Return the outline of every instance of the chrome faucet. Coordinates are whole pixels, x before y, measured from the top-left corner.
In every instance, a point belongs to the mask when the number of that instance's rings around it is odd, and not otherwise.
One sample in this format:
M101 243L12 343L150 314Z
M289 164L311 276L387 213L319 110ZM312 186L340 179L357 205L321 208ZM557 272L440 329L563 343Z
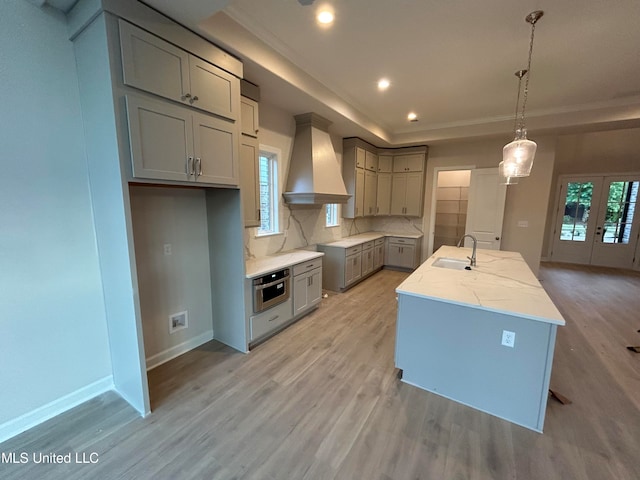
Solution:
M473 246L472 255L471 257L466 256L470 261L470 266L475 267L476 265L476 258L477 240L475 236L468 234L464 234L460 239L457 245L458 248L461 247L463 240L467 237L471 238L473 242Z

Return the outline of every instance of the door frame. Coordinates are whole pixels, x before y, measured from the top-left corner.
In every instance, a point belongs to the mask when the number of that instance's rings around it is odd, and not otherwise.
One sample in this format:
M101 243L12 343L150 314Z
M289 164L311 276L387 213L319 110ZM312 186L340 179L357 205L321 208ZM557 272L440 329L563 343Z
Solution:
M599 172L589 173L573 173L559 174L556 179L556 186L554 211L548 237L549 247L547 251L549 260L551 261L551 253L553 249L555 240L556 227L560 210L561 198L561 189L565 179L569 178L590 177L604 177L602 178L620 176L640 176L640 171L633 171L629 172L611 172L603 173ZM632 267L633 270L640 270L640 241L636 243L635 260Z
M435 226L436 204L438 176L439 172L444 171L475 170L473 169L479 168L475 165L461 165L457 166L448 166L434 167L431 201L431 205L429 223L426 257L422 257L427 258L433 254L433 249L435 237Z

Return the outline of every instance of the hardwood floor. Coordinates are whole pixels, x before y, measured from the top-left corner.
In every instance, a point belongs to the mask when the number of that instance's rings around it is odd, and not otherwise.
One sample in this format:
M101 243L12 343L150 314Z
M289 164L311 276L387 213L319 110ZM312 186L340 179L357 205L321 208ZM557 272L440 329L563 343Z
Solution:
M244 356L213 341L149 372L153 413L144 420L113 393L97 398L0 445L0 452L99 453L98 464L0 464L0 479L254 479L258 480L388 479L545 479L639 479L640 470L640 355L626 350L626 345L640 344L640 274L546 263L541 269L541 281L567 320L567 326L559 328L551 384L574 402L566 407L550 399L543 436L400 382L394 368L395 316L396 306L394 289L408 274L385 270L343 294L330 294L318 310ZM461 349L473 344L461 342Z

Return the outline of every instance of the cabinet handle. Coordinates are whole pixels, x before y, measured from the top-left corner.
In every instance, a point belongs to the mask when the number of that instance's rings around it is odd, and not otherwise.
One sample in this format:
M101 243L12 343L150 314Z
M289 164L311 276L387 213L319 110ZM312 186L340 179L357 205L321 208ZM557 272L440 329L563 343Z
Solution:
M189 93L187 93L183 95L182 99L183 101L191 98L191 94Z
M273 317L268 320L268 322L271 322L279 318L279 315L277 315Z
M261 221L261 211L259 208L257 211L257 217L258 221Z
M193 101L198 101L199 99L197 95L195 96L193 96Z
M194 159L197 161L195 162L197 169L197 176L201 176L202 175L202 171L201 158L197 157L199 158Z
M186 172L188 176L194 175L193 165L194 159L192 156L188 156L190 157L187 157L186 167L187 171Z

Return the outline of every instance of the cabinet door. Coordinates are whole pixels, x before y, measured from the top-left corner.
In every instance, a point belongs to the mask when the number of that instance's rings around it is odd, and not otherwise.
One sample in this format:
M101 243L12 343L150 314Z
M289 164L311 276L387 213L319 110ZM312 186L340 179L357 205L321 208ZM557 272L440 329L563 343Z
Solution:
M374 248L374 269L378 269L382 267L384 263L384 244L379 244L381 245L376 245Z
M402 262L402 254L401 250L404 246L393 244L389 244L387 251L387 256L385 264L392 266L400 266Z
M365 168L366 160L366 153L364 149L357 147L356 148L356 167L364 169Z
M162 101L155 101L135 96L127 95L126 100L126 106L132 162L133 178L159 179L179 181L189 181L194 179L195 164L193 148L193 134L191 113L188 109Z
M259 188L259 146L257 138L245 135L241 135L240 154L240 186L243 209L244 223L245 227L252 227L260 225Z
M364 200L363 211L365 216L374 215L376 212L376 203L377 181L377 174L373 172L367 170L365 171L364 190Z
M321 268L315 269L308 274L309 282L307 289L307 296L308 306L310 307L317 304L321 302L322 296L322 270Z
M258 103L253 100L246 97L241 97L241 133L247 135L254 137L257 137L259 128L259 124Z
M188 79L189 75L189 54L169 43L123 20L119 20L120 36L123 70L123 80L125 84L179 102L187 101L185 96L189 91Z
M373 248L371 248L362 252L362 277L368 274L374 270L374 257Z
M405 211L404 215L413 216L420 216L421 214L423 202L422 188L423 184L423 173L411 173L406 175Z
M376 215L389 215L390 213L392 182L392 175L388 173L379 173L377 176L376 208Z
M361 253L360 253L346 257L345 268L345 287L356 281L360 278L362 274L361 265Z
M238 148L236 145L239 140L235 131L235 127L233 123L215 117L194 113L193 117L194 131L194 148L196 181L206 183L229 185L237 186L239 182L238 173Z
M422 172L424 168L424 154L413 154L409 155L405 155L404 157L406 169L407 172Z
M378 158L378 172L387 173L391 173L392 171L392 165L393 157L389 155L379 155Z
M364 199L365 181L365 175L364 170L356 169L355 202L355 208L354 217L360 217L364 216L365 209L364 208L365 203Z
M414 268L415 248L414 246L401 246L400 249L400 261L397 266L405 268Z
M297 315L307 309L309 305L308 294L308 285L310 277L306 274L302 274L297 276L293 278L293 316Z
M365 169L371 171L376 172L378 167L378 156L372 152L366 151L365 154Z
M394 156L393 159L393 172L396 173L402 173L406 172L407 167L406 166L406 162L404 156Z
M194 56L189 55L189 68L190 90L191 97L188 99L191 105L198 108L232 120L239 120L240 106L238 101L240 94L240 86L239 79L217 67Z
M406 175L402 174L394 174L392 178L391 204L390 211L391 215L404 215L405 211L406 187Z

